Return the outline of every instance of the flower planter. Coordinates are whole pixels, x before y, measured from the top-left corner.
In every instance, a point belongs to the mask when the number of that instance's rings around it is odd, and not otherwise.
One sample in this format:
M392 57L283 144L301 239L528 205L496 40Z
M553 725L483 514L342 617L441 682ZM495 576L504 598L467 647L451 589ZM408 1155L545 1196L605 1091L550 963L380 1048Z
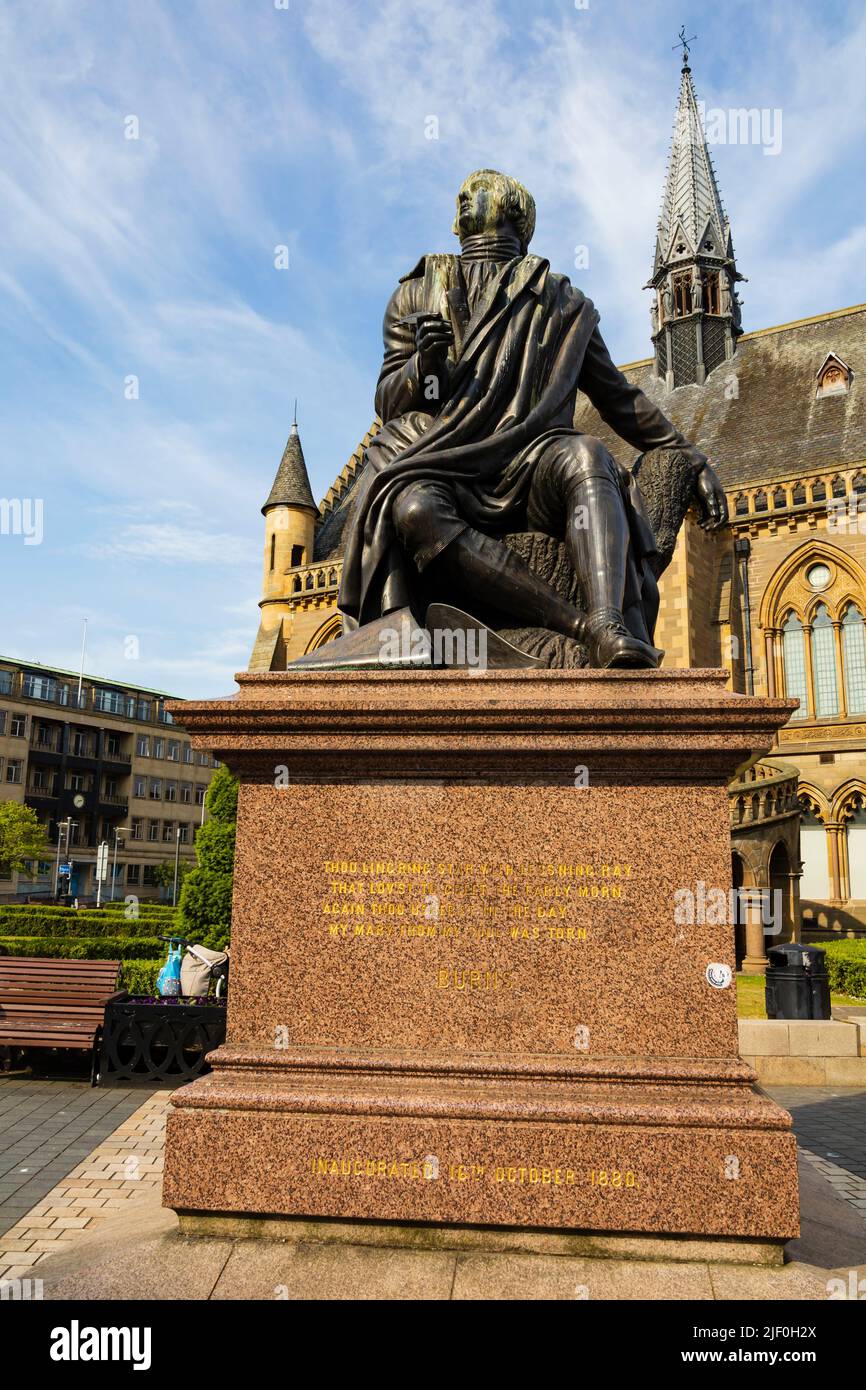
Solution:
M226 1029L226 1001L207 998L173 999L146 997L129 997L106 1004L93 1079L95 1085L137 1082L176 1082L190 1080L209 1070L206 1056L224 1041Z

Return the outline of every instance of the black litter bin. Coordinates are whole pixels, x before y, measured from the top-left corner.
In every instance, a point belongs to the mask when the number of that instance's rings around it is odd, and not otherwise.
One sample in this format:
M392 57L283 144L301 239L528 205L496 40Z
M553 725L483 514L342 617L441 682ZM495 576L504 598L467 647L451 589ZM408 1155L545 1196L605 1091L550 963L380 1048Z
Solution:
M769 1019L818 1020L831 1018L829 981L826 966L826 952L819 948L794 942L768 948L768 965L765 978L766 1013Z

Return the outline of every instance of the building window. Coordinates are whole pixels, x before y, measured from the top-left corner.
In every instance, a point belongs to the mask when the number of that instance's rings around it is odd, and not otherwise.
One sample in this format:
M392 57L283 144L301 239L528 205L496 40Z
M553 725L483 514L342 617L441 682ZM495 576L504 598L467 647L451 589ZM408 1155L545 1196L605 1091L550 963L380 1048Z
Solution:
M677 274L672 277L674 302L674 314L677 318L692 314L692 273L689 271Z
M843 661L847 711L850 714L866 713L866 636L863 616L853 603L847 608L842 624L842 639Z
M159 881L157 875L158 866L148 864L144 866L143 882L143 886L150 887L154 887L159 885Z
M204 804L207 787L200 785L196 785L196 804L200 806Z
M134 788L133 795L137 798L146 798L146 778L137 774L134 779Z
M27 727L27 716L13 713L10 722L10 736L15 737L26 737Z
M162 799L162 782L160 778L151 778L149 786L149 795L150 799L157 800Z
M177 783L174 781L166 781L165 786L165 799L169 802L174 802L177 798Z
M180 758L180 744L179 740L175 740L169 739L167 745L167 756L168 760L178 762Z
M180 789L180 799L182 803L191 804L192 800L192 784L188 782L182 782Z
M704 306L706 313L720 314L720 303L719 272L703 272Z
M209 756L207 752L200 752L198 756L198 760L199 766L205 767L209 765Z
M291 549L291 568L300 567L304 562L304 547L301 545L293 545Z
M183 747L183 760L185 764L193 764L194 760L194 753L191 744L186 743Z
M5 735L6 721L7 715L6 711L0 711L0 735Z
M159 840L159 821L148 821L148 842L154 842Z
M131 823L131 839L138 841L142 840L142 822L140 818L132 818Z
M189 833L189 827L187 823L180 823L178 828L179 830L179 837L180 843L184 844L188 843Z
M801 706L791 716L792 720L809 718L807 682L806 675L804 631L802 624L794 613L790 613L782 629L782 640L786 695L790 698L798 698Z
M126 882L127 886L138 886L140 882L140 865L131 863L127 865L126 876Z
M136 742L136 752L138 757L150 757L150 740L148 735L138 735Z
M165 754L165 739L161 737L154 738L154 757L160 759L164 758Z
M275 549L276 537L274 533L272 533L270 541L270 556L269 567L270 571L273 571L275 566Z
M164 842L169 842L173 840L174 836L174 823L171 821L165 821L163 824L162 838Z
M9 759L6 766L6 782L10 784L20 784L22 780L23 759Z
M816 610L812 627L812 651L815 691L815 711L818 718L836 716L839 712L833 625L826 607L822 603Z

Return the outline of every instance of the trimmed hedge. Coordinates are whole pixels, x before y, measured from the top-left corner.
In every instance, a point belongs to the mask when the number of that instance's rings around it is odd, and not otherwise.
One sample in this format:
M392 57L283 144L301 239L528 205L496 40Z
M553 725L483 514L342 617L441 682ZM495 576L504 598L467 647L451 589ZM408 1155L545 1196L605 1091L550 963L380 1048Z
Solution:
M50 919L35 918L24 922L16 921L12 923L0 920L0 939L10 938L37 937L65 940L109 938L118 939L154 938L160 935L170 935L174 928L172 924L152 919L118 919L113 916L105 921L85 919L79 922L58 921Z
M133 936L167 934L176 929L176 916L171 909L166 913L149 913L128 917L117 911L55 909L35 907L0 908L0 937L21 935L55 937Z
M852 939L834 942L817 942L826 952L827 967L831 991L858 998L866 998L866 940L856 940Z
M87 960L124 960L144 959L151 960L161 951L167 952L167 945L153 937L120 937L114 936L65 938L37 936L0 936L0 955Z
M132 995L156 995L156 978L164 963L164 958L156 960L127 960L122 963L120 982L122 988Z

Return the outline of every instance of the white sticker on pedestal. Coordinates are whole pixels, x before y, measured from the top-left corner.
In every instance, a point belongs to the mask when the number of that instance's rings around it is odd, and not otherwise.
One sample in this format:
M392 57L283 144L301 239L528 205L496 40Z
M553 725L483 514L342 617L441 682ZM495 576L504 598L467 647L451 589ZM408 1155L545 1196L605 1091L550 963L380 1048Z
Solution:
M726 988L731 984L733 977L733 973L729 965L722 963L710 963L706 969L706 978L708 983L715 989L722 989Z

